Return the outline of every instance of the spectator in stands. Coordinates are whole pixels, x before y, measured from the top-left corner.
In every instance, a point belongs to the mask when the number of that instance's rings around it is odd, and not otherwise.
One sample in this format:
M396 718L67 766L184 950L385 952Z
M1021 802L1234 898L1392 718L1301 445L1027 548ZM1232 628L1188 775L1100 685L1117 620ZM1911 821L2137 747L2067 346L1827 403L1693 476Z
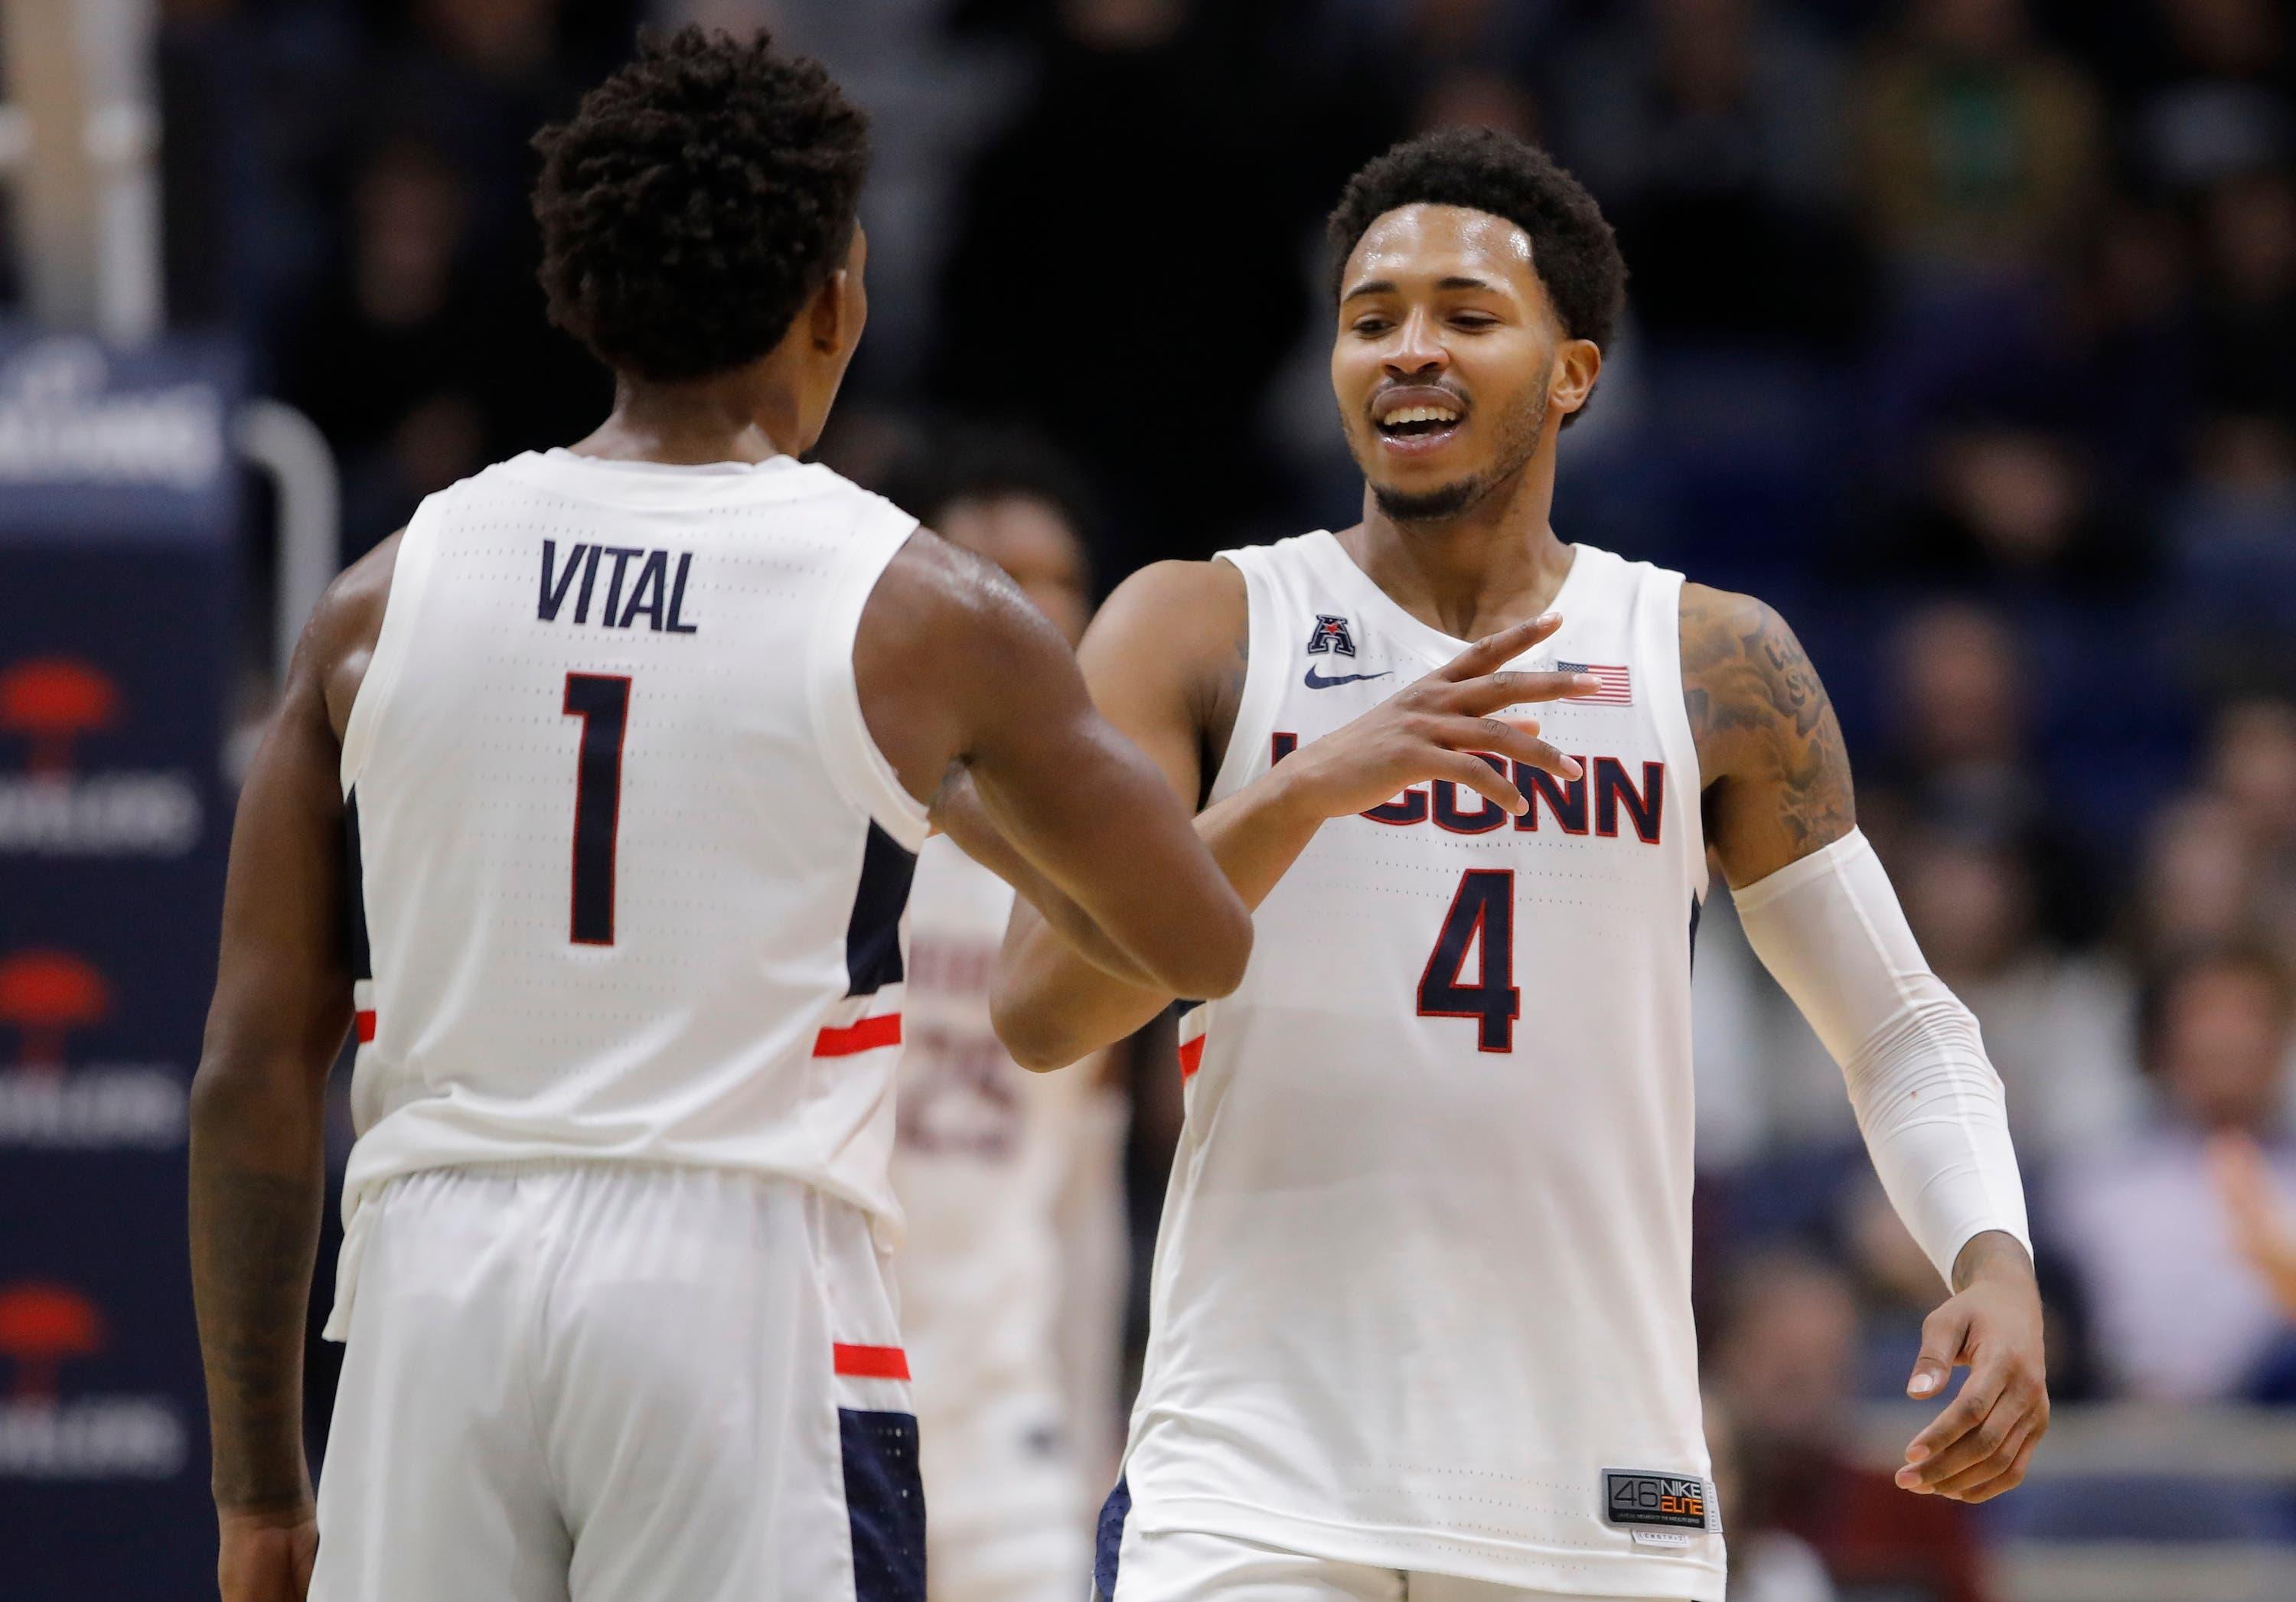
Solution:
M1846 1594L1902 1597L1924 1602L1981 1602L1988 1594L1975 1528L1965 1508L1938 1498L1910 1495L1855 1454L1849 1415L1857 1360L1857 1305L1847 1276L1822 1261L1775 1253L1741 1263L1721 1294L1709 1340L1709 1388L1734 1425L1735 1457L1744 1474L1743 1505L1725 1509L1734 1527L1782 1528L1819 1553L1833 1581Z
M405 522L417 499L484 465L488 441L479 393L490 367L506 359L506 346L470 288L466 275L469 194L454 164L436 148L411 137L395 137L378 146L353 185L344 268L288 344L284 393L324 428L343 461L346 558L361 554Z
M2140 1015L2140 1050L2160 1095L2152 1125L2132 1139L2070 1160L2047 1194L2046 1221L2082 1281L2100 1369L2117 1389L2134 1397L2184 1402L2253 1395L2292 1327L2269 1286L2243 1255L2209 1159L2211 1141L2253 1144L2285 1193L2296 1193L2296 1155L2282 1123L2293 1003L2286 971L2259 947L2226 946L2193 952L2165 964L2147 987Z
M2066 813L2049 790L2033 741L2033 669L2019 634L2001 612L1955 601L1925 607L1906 619L1890 645L1891 719L1879 758L1861 769L1860 819L1886 859L1919 829L1942 829L1963 837L1992 839L2015 852L2031 876L2034 915L2046 936L2070 946L2090 937L2096 924L2095 876L2062 822Z
M961 226L942 280L935 393L955 410L1032 417L1084 466L1112 518L1106 568L1116 576L1158 557L1205 555L1231 538L1237 522L1272 510L1275 491L1259 426L1259 398L1308 314L1297 236L1320 205L1286 181L1292 153L1271 111L1284 86L1255 77L1249 56L1218 47L1216 8L1193 0L1068 0L1033 96L968 175ZM1187 472L1171 471L1176 436L1185 435ZM1251 175L1236 169L1248 151Z
M2138 144L2150 177L2171 187L2197 188L2230 174L2273 162L2291 153L2290 84L2287 28L2281 10L2272 0L2152 0L2167 50L2154 59L2167 67L2135 120Z
M2021 0L1915 0L1902 34L1878 55L1857 99L1865 183L1878 234L1890 251L1923 273L1953 278L2030 273L2068 235L2100 193L2103 157L2099 110L2093 89L2079 71L2036 44Z
M2247 834L2234 808L2221 796L2203 790L2188 793L2170 802L2152 818L2133 913L2135 948L2140 957L2154 963L2182 951L2234 943L2262 926L2260 887Z
M2268 413L2218 415L2201 431L2192 480L2171 501L2167 521L2177 610L2191 645L2188 656L2202 682L2238 689L2296 683L2296 423Z
M2219 410L2264 414L2296 423L2296 180L2286 168L2270 168L2228 178L2209 191L2202 209L2204 274L2199 331L2202 386L2205 401Z
M2043 937L2038 920L2032 870L2012 842L1978 832L1953 833L1935 826L1916 829L1893 853L1893 876L1904 885L1907 918L1935 970L1980 1019L1988 1049L2002 1077L2021 1154L2043 1169L2062 1154L2126 1137L2139 1118L2143 1093L2128 1048L2135 1002L2125 977L2107 963L2067 950Z
M1839 95L1841 69L1831 51L1761 0L1649 0L1576 53L1554 82L1564 112L1559 134L1565 157L1602 201L1634 266L1636 318L1654 336L1710 342L1792 340L1839 344L1861 324L1864 273L1844 205Z
M472 194L475 247L488 259L524 259L528 211L526 194L535 171L528 144L536 128L571 110L577 81L562 52L558 25L566 0L414 0L403 9L410 23L379 75L379 88L396 119L416 127L450 154Z
M1727 1522L1728 1591L1734 1602L1836 1602L1836 1592L1817 1554L1802 1540L1772 1524L1752 1522L1751 1509L1757 1506L1737 1450L1737 1426L1727 1408L1710 1393L1705 1407L1705 1434L1711 1466L1711 1481Z
M2077 435L2053 406L2037 406L2030 416L2010 409L1976 411L1937 428L1931 436L1928 468L1918 490L1893 514L1865 557L1876 575L1902 583L1987 594L2008 602L2067 593L2099 599L2124 598L2149 576L2152 562L2148 529L2136 514L2101 493L2093 464Z
M1471 70L1527 78L1541 45L1550 42L1562 5L1555 0L1325 0L1333 22L1372 43L1392 70L1406 75L1414 89L1423 90L1446 78Z
M2062 309L2062 354L2048 365L2060 369L2050 380L2094 458L2108 474L2103 491L2151 498L2169 487L2185 466L2196 380L2193 347L2193 250L2183 217L2169 206L2120 197L2097 218L2080 254L2070 297ZM2142 385L2128 382L2136 372L2145 374Z
M2218 714L2211 740L2210 783L2232 808L2252 856L2257 890L2257 930L2286 957L2296 956L2296 705L2280 697L2258 697L2229 704Z

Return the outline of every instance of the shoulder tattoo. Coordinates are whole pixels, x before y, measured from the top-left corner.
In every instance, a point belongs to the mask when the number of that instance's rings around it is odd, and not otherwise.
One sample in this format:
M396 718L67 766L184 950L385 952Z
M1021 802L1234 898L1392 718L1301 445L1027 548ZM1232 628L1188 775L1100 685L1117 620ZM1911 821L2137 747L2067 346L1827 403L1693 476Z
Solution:
M1751 597L1694 587L1685 594L1680 625L1685 701L1707 782L1742 792L1732 810L1749 826L1777 830L1781 864L1820 848L1855 826L1854 795L1847 754L1830 698L1798 639L1775 610Z

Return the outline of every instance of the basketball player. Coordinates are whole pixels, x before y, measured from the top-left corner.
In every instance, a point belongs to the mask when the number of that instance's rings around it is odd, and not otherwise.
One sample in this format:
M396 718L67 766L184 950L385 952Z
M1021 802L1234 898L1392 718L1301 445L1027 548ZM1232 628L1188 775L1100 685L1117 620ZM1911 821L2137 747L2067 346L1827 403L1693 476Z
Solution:
M1702 1432L1690 1296L1692 941L1713 852L1756 948L1841 1063L1872 1156L1897 1207L1952 1288L1927 1325L1908 1394L1937 1397L1958 1362L1972 1368L1959 1395L1909 1446L1901 1485L1974 1502L2016 1484L2046 1421L2039 1320L2018 1171L1973 1018L1931 976L1856 820L1838 723L1795 637L1767 606L1559 537L1548 522L1562 427L1587 404L1622 296L1624 265L1591 197L1538 150L1495 133L1447 131L1400 145L1353 178L1332 218L1335 393L1367 490L1360 525L1141 572L1112 596L1080 653L1099 705L1150 752L1258 918L1256 955L1238 991L1183 1015L1186 1116L1156 1254L1151 1345L1120 1483L1104 1511L1096 1579L1111 1602L1722 1598L1723 1540ZM1128 987L1073 957L1025 908L1009 936L997 1015L1022 1063L1051 1067L1118 1038L1173 999L1163 987ZM1499 719L1462 727L1457 685L1521 655L1520 620L1540 618L1527 665L1582 675L1576 698L1543 710L1542 739ZM1430 784L1402 779L1398 755L1433 738L1464 749Z
M1057 1075L1032 1075L1013 1062L990 1028L990 977L1014 896L1010 887L939 835L921 849L908 909L910 949L893 1183L908 1224L895 1266L919 1422L923 1486L932 1515L928 1540L930 1602L1076 1602L1089 1568L1092 1516L1114 1464L1126 1248L1119 1162L1127 1100L1098 1063ZM914 503L945 538L998 565L1070 640L1080 636L1090 613L1090 577L1070 492L1056 463L1012 441L951 442L939 476Z
M951 772L988 803L969 824L1055 918L1128 972L1225 994L1242 972L1250 922L1150 767L1094 714L1064 640L1004 579L800 454L816 440L863 326L865 121L815 63L692 29L640 53L545 136L537 202L551 314L616 372L612 415L575 448L520 456L425 500L406 529L338 580L310 623L242 800L232 852L219 978L193 1100L192 1257L210 1402L226 1602L445 1599L913 1602L922 1596L922 1520L906 1374L882 1257L896 1212L886 1176L904 969L898 927L915 852ZM316 1518L301 1447L299 1351L321 1200L325 1072L352 1027L358 1039L343 1256L329 1334L349 1343Z

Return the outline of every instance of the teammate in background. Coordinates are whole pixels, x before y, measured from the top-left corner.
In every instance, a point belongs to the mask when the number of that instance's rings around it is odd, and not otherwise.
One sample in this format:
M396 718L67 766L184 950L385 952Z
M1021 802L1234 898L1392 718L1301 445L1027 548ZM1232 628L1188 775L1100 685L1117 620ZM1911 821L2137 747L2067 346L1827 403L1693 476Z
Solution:
M193 1102L192 1260L210 1405L226 1602L434 1598L908 1602L922 1597L922 1514L905 1368L882 1260L903 962L898 926L914 857L952 774L988 803L955 824L1103 959L1176 986L1233 987L1250 949L1249 916L1142 757L1095 714L1062 637L995 571L800 454L817 439L863 326L865 120L815 63L691 29L649 46L545 135L537 201L552 316L616 372L613 414L575 448L520 456L426 499L407 528L343 576L316 612L240 803L226 895L220 974ZM349 1343L316 1518L301 1445L299 1347L321 1204L322 1087L353 1023L358 1039L342 1265L329 1333Z
M922 848L909 907L910 955L893 1182L906 1218L906 1238L894 1261L915 1394L928 1506L931 1602L1076 1602L1089 1566L1092 1514L1113 1472L1127 1248L1120 1164L1128 1100L1098 1060L1065 1075L1031 1075L1011 1060L990 1028L990 977L1014 896L1009 886L939 836ZM1091 612L1091 578L1075 497L1055 460L1007 441L951 442L931 484L906 497L949 541L998 565L1071 642L1081 635Z
M1624 263L1591 197L1538 150L1496 133L1445 131L1399 146L1355 176L1332 218L1334 392L1367 489L1359 526L1143 571L1111 596L1080 651L1098 704L1150 752L1258 918L1256 956L1239 990L1182 1016L1186 1114L1156 1254L1151 1344L1121 1478L1103 1516L1097 1581L1111 1601L1722 1598L1723 1540L1702 1427L1689 1286L1693 1167L1690 972L1710 846L1756 949L1841 1063L1871 1154L1894 1204L1952 1289L1927 1322L1907 1393L1938 1398L1961 1362L1971 1377L1908 1450L1899 1484L1973 1502L2016 1484L2046 1423L2039 1310L2001 1092L1970 1015L1928 971L1854 816L1849 767L1826 695L1789 628L1762 604L1560 538L1549 523L1560 430L1588 403L1623 294ZM1175 998L1168 987L1130 987L1076 960L1026 908L1017 912L999 982L998 1022L1023 1063L1049 1068L1117 1039ZM1458 686L1537 645L1529 663L1578 676L1577 698L1544 710L1543 736L1462 704Z

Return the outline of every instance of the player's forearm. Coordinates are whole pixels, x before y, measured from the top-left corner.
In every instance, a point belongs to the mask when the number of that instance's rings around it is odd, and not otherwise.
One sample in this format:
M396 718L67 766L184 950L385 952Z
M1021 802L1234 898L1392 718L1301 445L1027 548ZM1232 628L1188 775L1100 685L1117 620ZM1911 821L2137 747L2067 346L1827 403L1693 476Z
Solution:
M1038 1072L1067 1065L1130 1035L1177 998L1168 990L1128 982L1098 966L1025 903L1016 908L1000 960L994 1005L996 1031L1018 1062ZM1322 812L1301 802L1280 766L1197 817L1197 833L1245 906L1255 909L1290 868L1324 820Z
M2021 1178L2008 1129L2001 1083L1985 1054L1976 1019L1927 966L1884 874L1862 834L1854 832L1735 893L1748 941L1839 1064L1874 1168L1898 1213L1941 1275L1951 1281L1966 1248L1990 1232L2003 1232L2021 1246L2030 1238Z
M318 1096L283 1074L229 1067L212 1059L202 1064L192 1097L190 1212L193 1283L210 1413L213 1493L219 1509L235 1511L288 1506L309 1498L310 1486L302 1436L302 1358L309 1293L324 1203L324 1112Z

